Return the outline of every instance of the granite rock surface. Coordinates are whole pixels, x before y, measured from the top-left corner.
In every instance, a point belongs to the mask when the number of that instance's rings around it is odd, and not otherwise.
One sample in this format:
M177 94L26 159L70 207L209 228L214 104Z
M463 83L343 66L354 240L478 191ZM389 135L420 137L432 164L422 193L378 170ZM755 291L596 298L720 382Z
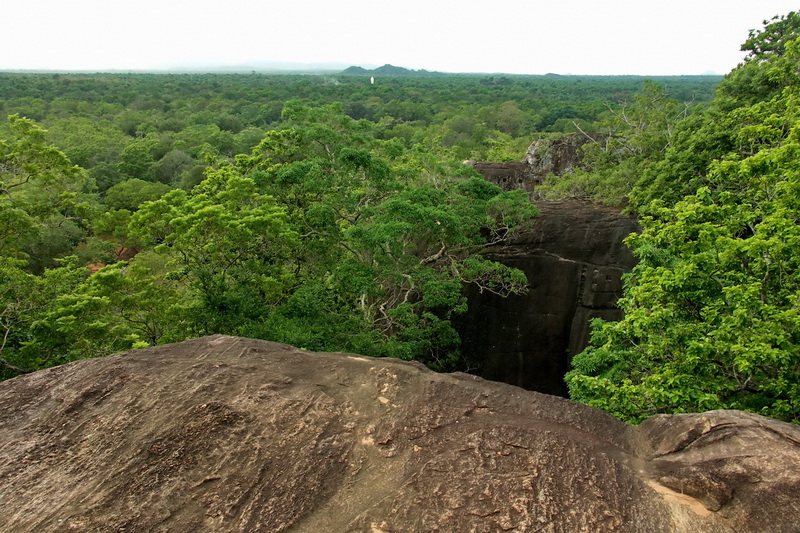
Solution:
M570 401L463 374L436 374L415 363L334 353L309 353L283 344L214 335L185 342L72 363L0 383L0 531L7 532L404 532L598 532L697 533L796 532L800 507L800 428L754 415L725 412L652 418L638 427L628 426L600 411Z

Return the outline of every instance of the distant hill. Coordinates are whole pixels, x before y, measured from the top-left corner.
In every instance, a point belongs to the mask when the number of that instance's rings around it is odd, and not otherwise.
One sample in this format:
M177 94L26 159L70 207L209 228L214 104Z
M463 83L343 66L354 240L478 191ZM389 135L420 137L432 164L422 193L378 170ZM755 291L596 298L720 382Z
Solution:
M386 64L371 70L358 66L350 66L339 74L344 75L354 75L363 76L367 75L372 76L378 75L396 77L426 77L441 76L445 74L441 72L423 70L414 70L396 66L390 64Z

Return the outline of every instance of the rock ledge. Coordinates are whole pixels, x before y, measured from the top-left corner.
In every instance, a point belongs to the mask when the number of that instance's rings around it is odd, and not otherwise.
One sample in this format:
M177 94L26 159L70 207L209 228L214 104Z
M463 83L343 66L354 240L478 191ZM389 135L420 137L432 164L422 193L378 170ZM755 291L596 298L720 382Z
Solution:
M216 335L181 343L73 363L0 383L0 531L17 532L244 532L482 532L507 531L588 532L797 532L800 502L800 428L738 411L655 417L634 429L595 409L565 400L461 374L438 375L414 363L341 354L311 353L276 343Z

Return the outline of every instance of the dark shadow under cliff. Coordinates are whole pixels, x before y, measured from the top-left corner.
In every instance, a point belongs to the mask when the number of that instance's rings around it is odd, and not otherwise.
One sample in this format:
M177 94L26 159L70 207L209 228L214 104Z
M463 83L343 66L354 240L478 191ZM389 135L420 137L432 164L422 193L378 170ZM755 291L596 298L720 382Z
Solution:
M524 271L529 281L529 294L504 298L474 289L468 293L469 310L459 323L465 357L477 375L545 393L565 396L567 392L563 377L569 368L571 357L582 350L589 341L589 321L594 318L618 320L622 314L615 304L622 292L621 276L635 265L634 258L622 240L639 227L635 220L620 213L618 209L577 201L537 202L541 214L531 227L521 232L508 244L491 249L487 257Z

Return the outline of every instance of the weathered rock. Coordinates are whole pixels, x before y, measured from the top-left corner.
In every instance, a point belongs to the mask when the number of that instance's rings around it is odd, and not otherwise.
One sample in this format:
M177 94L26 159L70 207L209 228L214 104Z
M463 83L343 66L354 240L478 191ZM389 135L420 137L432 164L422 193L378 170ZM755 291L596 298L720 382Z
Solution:
M557 137L534 140L527 150L521 161L498 162L466 161L465 163L471 166L488 181L507 191L519 189L525 190L531 198L535 197L535 188L542 183L549 174L560 176L572 172L581 166L581 147L599 137L593 138L583 134L570 134Z
M510 191L518 189L523 189L530 193L533 191L533 184L530 172L530 165L525 162L514 161L504 162L487 162L477 161L475 162L470 162L473 169L483 176L485 180L498 186L505 191Z
M695 505L702 514L701 504L707 512L722 511L736 531L800 531L800 460L800 428L753 414L734 411L716 411L700 414L650 417L636 429L642 434L649 452L647 469L651 484L663 493L669 490L682 496L696 500ZM744 506L728 505L735 500L749 502Z
M616 209L578 201L559 202L537 202L541 214L529 229L522 231L510 244L490 249L488 257L524 271L530 283L529 294L502 298L490 293L473 290L468 294L469 311L459 322L465 356L471 362L475 373L483 377L550 394L567 395L563 379L572 357L588 344L590 319L618 320L623 316L615 303L622 294L621 276L633 267L635 259L622 241L629 234L638 230L637 222Z
M570 173L581 166L582 161L581 148L585 145L598 139L599 137L594 138L580 133L570 134L555 138L541 139L532 142L521 160L529 166L529 174L532 179L532 185L541 184L550 173L559 176Z
M698 533L797 532L800 479L800 428L737 412L655 418L634 429L597 410L573 402L462 374L438 375L412 363L339 354L311 353L264 341L215 336L177 344L82 361L0 383L0 531L9 532L381 532L492 532L496 531Z

